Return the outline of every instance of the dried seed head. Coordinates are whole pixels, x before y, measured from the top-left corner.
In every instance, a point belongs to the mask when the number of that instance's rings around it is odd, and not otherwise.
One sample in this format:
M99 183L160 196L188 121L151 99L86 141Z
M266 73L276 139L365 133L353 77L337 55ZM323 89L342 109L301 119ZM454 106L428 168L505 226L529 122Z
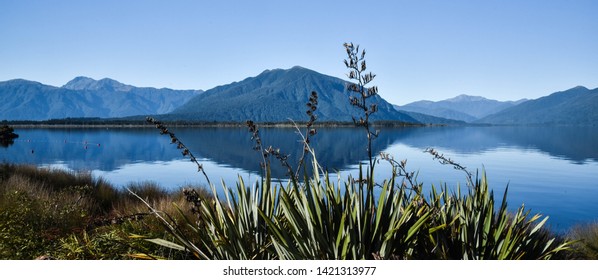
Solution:
M377 104L372 104L370 107L370 112L373 113L377 111L378 109L378 108Z

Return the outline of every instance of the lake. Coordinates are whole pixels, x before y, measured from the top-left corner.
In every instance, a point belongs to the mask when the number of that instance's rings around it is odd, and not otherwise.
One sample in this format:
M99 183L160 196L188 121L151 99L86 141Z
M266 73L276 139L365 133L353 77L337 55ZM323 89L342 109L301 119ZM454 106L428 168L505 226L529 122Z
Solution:
M562 232L574 224L598 221L598 127L584 127L564 126L556 127L527 126L523 127L445 127L381 128L380 136L373 141L374 154L382 152L389 153L397 160L407 159L408 170L419 172L418 179L427 187L445 184L452 188L462 185L465 192L465 177L464 173L442 165L429 154L422 152L427 148L433 148L474 172L486 172L491 187L499 200L507 185L509 208L513 210L523 203L531 212L550 216L549 227ZM197 171L197 167L180 153L168 138L152 128L32 129L21 128L14 131L21 135L10 147L0 147L0 161L5 162L33 164L48 167L89 171L95 176L100 176L117 186L123 186L135 181L153 181L166 188L179 188L187 184L205 184L205 179ZM259 153L252 149L254 145L246 128L219 128L176 128L172 129L202 163L211 181L220 186L220 180L233 187L239 175L247 182L259 180L261 172ZM319 128L312 142L320 164L334 175L340 174L343 179L349 174L356 174L360 162L365 163L367 159L365 135L362 129L350 128ZM289 160L294 166L302 150L296 130L288 128L260 128L264 146L272 146L289 155ZM377 178L383 179L390 174L391 166L381 161L377 166ZM272 162L274 177L285 178L285 170L278 162Z

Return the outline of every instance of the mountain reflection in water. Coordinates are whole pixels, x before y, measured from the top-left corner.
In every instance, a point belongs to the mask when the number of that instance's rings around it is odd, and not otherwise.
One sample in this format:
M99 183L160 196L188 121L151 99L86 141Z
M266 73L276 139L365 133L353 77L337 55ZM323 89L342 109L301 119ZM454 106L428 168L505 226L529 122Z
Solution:
M0 161L41 165L60 163L74 170L93 170L112 171L132 163L162 161L169 161L183 158L179 151L154 129L132 129L113 128L109 129L20 129L21 138L15 139L15 144L9 147L0 148ZM576 164L582 164L587 161L598 161L598 145L594 142L598 137L598 127L535 127L435 127L413 128L382 128L379 137L373 141L373 153L377 154L394 144L401 144L423 150L429 147L458 154L477 154L504 147L526 150L533 149ZM251 148L255 145L247 128L173 128L176 134L196 156L218 164L257 173L261 173L259 153ZM312 138L311 147L315 150L319 164L330 171L343 170L367 160L365 133L361 128L318 128L318 133ZM260 128L263 147L272 146L289 156L289 161L294 168L303 150L297 130L290 128ZM287 170L272 158L272 174L277 177L285 176Z

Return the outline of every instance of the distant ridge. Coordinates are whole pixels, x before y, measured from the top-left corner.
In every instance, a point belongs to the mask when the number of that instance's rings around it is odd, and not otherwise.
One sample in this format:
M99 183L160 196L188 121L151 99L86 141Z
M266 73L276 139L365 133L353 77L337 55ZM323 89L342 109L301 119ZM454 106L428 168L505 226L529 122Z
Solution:
M349 94L346 88L347 82L341 79L321 74L315 71L298 66L288 69L281 69L267 70L255 77L246 78L242 81L216 87L198 95L166 117L172 119L211 121L242 122L249 119L258 122L268 122L307 121L306 105L311 91L317 91L319 98L316 114L319 121L351 121L353 116L359 116L359 111L349 103ZM372 120L398 121L413 123L419 123L415 119L394 109L392 105L379 96L374 96L369 102L378 104L378 112L372 115Z
M547 96L528 101L483 118L477 121L479 123L504 124L514 125L525 124L555 124L578 125L598 125L598 87L591 90L582 86L578 86L568 90L557 92Z
M505 109L527 101L527 99L524 99L516 101L500 101L489 99L479 96L472 96L463 94L452 98L435 102L424 100L410 103L402 106L398 106L398 110L401 110L425 114L441 118L458 120L468 122L473 122L488 115L496 113Z
M0 82L0 120L41 120L71 118L115 118L136 115L161 114L172 111L203 91L196 90L181 90L146 88L141 88L123 84L111 79L102 79L98 81L87 77L76 77L62 87L55 87L21 79Z
M112 79L106 78L99 80L95 80L88 77L80 76L70 81L61 88L64 88L74 90L83 90L96 91L100 90L113 91L127 92L135 89L135 87L121 83L117 81Z
M406 111L400 110L399 106L394 105L396 106L394 106L396 110L413 118L419 122L419 123L426 124L433 124L454 125L463 125L467 124L465 121L443 118L420 113Z

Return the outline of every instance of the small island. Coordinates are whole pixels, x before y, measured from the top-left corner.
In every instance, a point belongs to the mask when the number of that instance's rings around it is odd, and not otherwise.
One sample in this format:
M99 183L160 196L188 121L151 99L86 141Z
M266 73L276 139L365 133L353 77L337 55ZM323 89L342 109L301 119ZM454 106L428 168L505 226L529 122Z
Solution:
M7 125L3 125L0 129L0 145L6 147L14 143L14 139L19 137L19 135L14 133L14 129L11 127Z

